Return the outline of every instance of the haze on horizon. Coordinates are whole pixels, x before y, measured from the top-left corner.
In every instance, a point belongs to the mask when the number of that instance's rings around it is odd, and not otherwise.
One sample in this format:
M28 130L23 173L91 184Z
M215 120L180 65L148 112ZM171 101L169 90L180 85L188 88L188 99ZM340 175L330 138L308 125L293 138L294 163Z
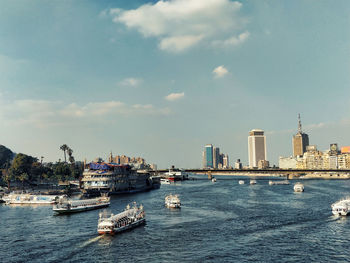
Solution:
M0 143L16 152L45 157L44 161L56 161L63 156L59 146L66 143L73 149L76 160L90 160L99 156L106 159L110 151L115 155L141 156L149 163L156 163L160 169L175 165L179 167L201 167L203 146L208 143L220 147L220 151L229 155L231 165L238 158L247 163L247 139L249 130L256 128L263 129L267 138L267 160L277 165L279 156L290 156L292 152L292 136L297 130L297 114L301 113L303 130L309 134L310 144L316 144L320 150L326 150L332 142L341 146L350 145L350 100L349 96L350 72L350 36L349 1L239 1L217 0L125 1L90 0L66 1L9 1L0 2Z

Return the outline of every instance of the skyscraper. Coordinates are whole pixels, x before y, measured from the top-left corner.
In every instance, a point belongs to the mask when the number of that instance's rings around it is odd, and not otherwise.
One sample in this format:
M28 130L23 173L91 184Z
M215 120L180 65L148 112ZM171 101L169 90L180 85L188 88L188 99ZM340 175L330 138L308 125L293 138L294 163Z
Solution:
M217 147L213 147L213 168L218 168L220 161L220 149Z
M208 167L213 168L213 145L211 144L207 144L205 147L205 167Z
M294 157L299 156L304 156L302 155L306 152L306 148L309 144L309 139L308 135L302 132L302 127L301 123L300 114L298 114L298 130L297 134L293 136L293 141L292 139L293 147L293 155Z
M249 132L248 141L248 147L249 167L251 168L258 167L258 161L261 160L266 160L266 138L264 135L264 131L259 129L254 129Z

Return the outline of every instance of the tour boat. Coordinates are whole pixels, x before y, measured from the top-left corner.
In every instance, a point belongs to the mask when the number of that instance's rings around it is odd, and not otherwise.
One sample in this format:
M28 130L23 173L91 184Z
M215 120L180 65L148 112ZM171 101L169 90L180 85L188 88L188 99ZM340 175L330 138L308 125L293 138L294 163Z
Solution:
M60 196L54 195L38 195L26 193L22 193L18 194L14 193L11 193L3 197L3 202L4 200L7 205L14 204L54 204L55 202L59 197Z
M165 197L165 205L169 208L181 208L181 203L179 198L178 195L173 195L171 194Z
M58 199L58 201L53 207L53 211L59 213L70 213L86 211L106 207L110 205L110 199L107 195L103 195L102 197L92 199L78 200L72 200L67 198L67 196L62 197Z
M133 208L129 206L131 205L127 205L126 210L116 215L113 214L109 215L102 213L99 214L98 226L97 228L98 234L108 234L112 235L134 228L143 224L146 222L144 209L142 205L139 206L134 202Z
M239 180L239 184L241 185L245 184L245 181L243 180Z
M299 182L297 182L294 186L294 192L303 192L304 190L304 185Z
M345 216L349 214L350 212L350 197L348 197L344 199L336 202L331 205L332 209L333 216L334 215L340 215Z
M250 185L258 184L257 183L257 181L253 179L251 180L250 181Z
M291 183L287 180L272 181L270 179L269 184L270 185L288 185Z

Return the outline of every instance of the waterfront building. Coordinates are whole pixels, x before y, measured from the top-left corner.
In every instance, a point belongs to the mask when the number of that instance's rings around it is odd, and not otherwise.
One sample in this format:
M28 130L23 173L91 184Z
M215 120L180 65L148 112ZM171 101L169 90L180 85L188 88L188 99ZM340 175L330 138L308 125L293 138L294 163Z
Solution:
M306 148L309 144L309 138L307 134L302 132L302 127L301 123L300 114L298 116L298 130L297 134L293 136L293 141L292 139L293 147L293 155L294 157L298 156L302 156L306 151Z
M217 169L218 167L219 169L220 159L220 149L217 147L213 147L213 155L212 153L213 159L213 168ZM222 166L222 163L221 164Z
M341 147L341 153L343 154L350 153L350 146L343 146L345 147Z
M225 169L229 168L229 158L227 154L224 154L223 157L223 168Z
M290 156L292 157L279 157L279 168L282 169L296 169L297 167L297 157L296 157Z
M264 169L269 168L269 161L263 160L259 160L258 163L258 169Z
M264 135L264 131L260 129L254 129L249 132L248 141L248 151L249 163L249 167L252 168L258 167L258 164L259 160L266 160L266 138Z
M235 162L235 169L242 169L242 162L241 164L240 159L236 159L238 160Z
M212 144L208 144L206 145L205 146L205 163L204 167L207 168L214 168L213 163L213 146Z

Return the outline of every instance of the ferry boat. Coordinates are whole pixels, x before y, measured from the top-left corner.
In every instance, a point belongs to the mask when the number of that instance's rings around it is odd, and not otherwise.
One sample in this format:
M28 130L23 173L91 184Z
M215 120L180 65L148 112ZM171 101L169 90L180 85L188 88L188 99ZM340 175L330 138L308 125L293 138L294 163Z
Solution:
M250 185L254 185L257 184L257 181L253 179L250 180Z
M344 199L336 202L331 205L332 209L333 216L334 215L338 215L347 216L350 212L350 197L348 197Z
M107 195L103 195L102 197L92 199L78 200L72 200L67 198L67 196L61 197L59 198L57 203L53 206L53 211L60 214L65 213L70 213L86 211L106 207L110 205L110 199Z
M239 180L239 184L241 185L245 184L245 181L243 180Z
M112 163L93 163L88 164L88 168L84 170L82 180L82 186L84 194L94 196L100 196L101 193L116 194L121 194L139 192L155 189L160 187L160 177L151 177L149 172L145 170L137 170L128 165L120 165Z
M169 180L175 182L173 181L178 181L187 180L189 175L189 173L188 173L183 170L178 169L174 168L170 169L169 170L169 171L165 173L164 172L164 177Z
M108 234L112 235L134 228L143 224L146 222L145 213L142 205L138 206L135 202L132 208L130 205L127 205L126 210L116 215L113 214L109 215L102 213L99 214L98 226L97 228L98 234Z
M269 184L270 185L288 185L291 183L287 180L272 181L270 179Z
M20 194L15 193L11 193L3 197L3 201L8 205L13 204L54 204L59 197L60 196L54 195L38 195L27 193L18 193Z
M165 205L169 208L181 208L181 203L179 198L178 195L173 195L171 194L165 197Z
M304 185L299 182L298 182L294 185L293 190L294 188L294 192L303 192L304 190Z

